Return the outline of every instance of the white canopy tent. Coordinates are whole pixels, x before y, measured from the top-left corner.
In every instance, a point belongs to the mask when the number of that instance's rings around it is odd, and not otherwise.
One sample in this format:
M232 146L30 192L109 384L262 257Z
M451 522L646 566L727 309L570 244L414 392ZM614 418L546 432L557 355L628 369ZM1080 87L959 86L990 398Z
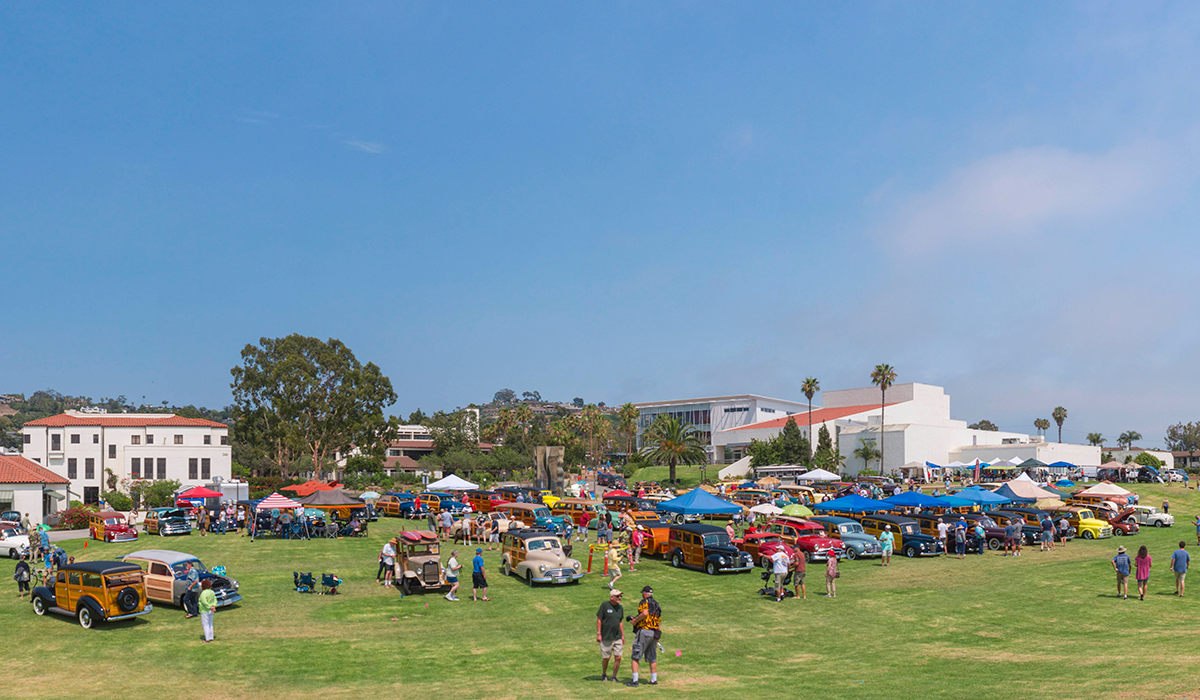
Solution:
M840 479L838 475L823 469L815 469L802 474L796 478L797 482L804 481L836 481Z
M477 489L478 485L465 480L453 474L429 484L427 488L430 491L445 491L462 490Z

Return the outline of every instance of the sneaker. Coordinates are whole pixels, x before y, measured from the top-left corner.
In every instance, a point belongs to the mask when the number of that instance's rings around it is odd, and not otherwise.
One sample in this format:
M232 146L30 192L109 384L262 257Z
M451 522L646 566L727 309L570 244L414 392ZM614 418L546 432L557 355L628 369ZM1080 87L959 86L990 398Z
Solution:
M449 594L447 594L443 597L449 601L454 601L454 598Z
M646 682L650 685L657 685L657 681L655 680L651 680Z
M602 682L608 681L609 680L607 676L603 674L599 680Z
M629 687L637 687L639 686L639 682L634 680L629 681L624 684Z

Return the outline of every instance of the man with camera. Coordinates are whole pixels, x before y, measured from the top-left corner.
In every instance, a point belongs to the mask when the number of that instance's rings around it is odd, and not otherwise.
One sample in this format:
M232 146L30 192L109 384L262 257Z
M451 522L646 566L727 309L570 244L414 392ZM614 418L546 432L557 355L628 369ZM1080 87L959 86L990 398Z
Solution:
M645 586L642 590L643 599L639 605L637 616L626 618L634 624L635 634L632 656L632 679L625 684L631 687L639 687L639 661L644 661L650 665L651 676L648 684L657 686L657 647L660 636L661 608L654 599L652 586Z

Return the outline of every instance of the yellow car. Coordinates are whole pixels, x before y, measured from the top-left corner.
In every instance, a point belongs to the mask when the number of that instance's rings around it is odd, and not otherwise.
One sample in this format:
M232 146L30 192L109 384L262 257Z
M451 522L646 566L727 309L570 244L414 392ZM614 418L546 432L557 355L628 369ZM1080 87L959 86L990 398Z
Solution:
M561 497L556 496L550 490L540 490L539 494L543 503L547 506L551 508L561 500Z
M1059 518L1065 518L1072 527L1076 528L1077 536L1087 539L1102 539L1112 537L1114 533L1111 525L1106 521L1096 518L1090 509L1081 507L1069 505L1046 509Z

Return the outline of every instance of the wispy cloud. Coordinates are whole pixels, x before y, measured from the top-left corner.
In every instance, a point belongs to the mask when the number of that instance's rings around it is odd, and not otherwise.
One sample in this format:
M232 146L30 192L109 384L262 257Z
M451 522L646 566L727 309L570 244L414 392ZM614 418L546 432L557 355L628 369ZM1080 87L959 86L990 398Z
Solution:
M387 148L385 144L374 142L369 142L357 140L347 140L342 143L352 149L362 152L374 154L381 154L386 152Z

